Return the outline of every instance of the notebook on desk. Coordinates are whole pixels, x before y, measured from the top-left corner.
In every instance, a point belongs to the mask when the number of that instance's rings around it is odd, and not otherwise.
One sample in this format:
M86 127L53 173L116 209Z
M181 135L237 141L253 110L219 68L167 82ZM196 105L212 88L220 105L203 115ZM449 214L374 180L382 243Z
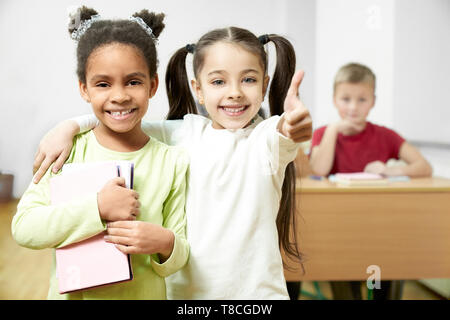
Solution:
M354 173L338 173L329 177L330 181L335 183L339 186L372 186L387 185L389 181L384 176L377 174L362 172L358 172Z
M130 257L118 250L113 243L108 243L103 239L104 231L88 239L55 250L56 266L56 275L58 279L59 294L125 281L132 280L132 273ZM77 164L67 164L63 166L62 174L51 179L50 184L51 204L55 205L76 199L90 194L99 192L108 181L119 176L124 177L128 188L133 188L133 163L124 161L116 162L89 163Z

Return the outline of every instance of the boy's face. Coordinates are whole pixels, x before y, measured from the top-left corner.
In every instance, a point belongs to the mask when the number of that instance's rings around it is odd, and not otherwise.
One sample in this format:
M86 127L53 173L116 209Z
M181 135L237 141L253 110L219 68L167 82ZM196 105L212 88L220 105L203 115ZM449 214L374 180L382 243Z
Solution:
M367 117L372 107L374 106L375 100L374 90L372 85L365 83L353 83L345 82L337 85L333 99L335 107L336 107L341 118L356 123L365 123Z
M96 49L89 57L86 69L86 84L80 83L80 90L81 94L85 100L91 103L94 112L101 125L116 133L122 133L129 132L139 125L142 118L147 111L149 100L155 93L158 86L158 77L150 78L148 67L144 59L138 50L130 45L116 44L110 44Z

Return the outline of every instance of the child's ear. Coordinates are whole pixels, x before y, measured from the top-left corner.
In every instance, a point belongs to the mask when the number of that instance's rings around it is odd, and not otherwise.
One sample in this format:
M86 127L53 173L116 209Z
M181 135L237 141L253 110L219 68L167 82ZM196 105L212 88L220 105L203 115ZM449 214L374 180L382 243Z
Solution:
M159 78L157 73L154 77L150 79L150 86L149 99L153 97L156 93L159 86Z
M265 97L268 87L270 79L270 78L267 74L264 78L263 85L263 97Z
M202 90L200 84L196 79L192 79L191 82L191 84L192 88L196 95L197 99L202 106L204 103L204 99Z
M90 98L88 93L86 84L79 80L79 90L82 97L86 102L90 103Z

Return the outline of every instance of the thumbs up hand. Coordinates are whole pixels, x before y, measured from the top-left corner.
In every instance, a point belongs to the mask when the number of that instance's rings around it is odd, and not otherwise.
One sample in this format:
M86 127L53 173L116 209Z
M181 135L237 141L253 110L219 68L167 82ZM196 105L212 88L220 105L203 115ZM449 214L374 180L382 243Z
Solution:
M304 77L304 70L299 70L293 76L290 87L287 93L284 103L284 113L278 126L278 131L286 137L289 138L295 142L303 142L311 139L312 135L312 120L308 111L298 96L299 87Z

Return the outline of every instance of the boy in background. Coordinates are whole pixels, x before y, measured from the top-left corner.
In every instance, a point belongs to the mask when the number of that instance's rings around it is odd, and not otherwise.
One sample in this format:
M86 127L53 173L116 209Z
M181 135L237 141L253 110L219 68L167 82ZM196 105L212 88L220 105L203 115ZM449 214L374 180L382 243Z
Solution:
M433 169L419 151L393 130L367 121L368 116L375 103L375 74L367 67L357 63L350 63L340 68L335 77L333 101L341 119L336 122L320 128L314 131L311 145L310 162L314 174L324 176L337 173L366 172L392 176L430 177ZM330 282L335 298L343 293L356 299L361 299L360 282ZM392 281L381 281L381 289L374 290L374 299L388 299ZM401 159L407 164L403 166L386 166L386 162L390 159Z

